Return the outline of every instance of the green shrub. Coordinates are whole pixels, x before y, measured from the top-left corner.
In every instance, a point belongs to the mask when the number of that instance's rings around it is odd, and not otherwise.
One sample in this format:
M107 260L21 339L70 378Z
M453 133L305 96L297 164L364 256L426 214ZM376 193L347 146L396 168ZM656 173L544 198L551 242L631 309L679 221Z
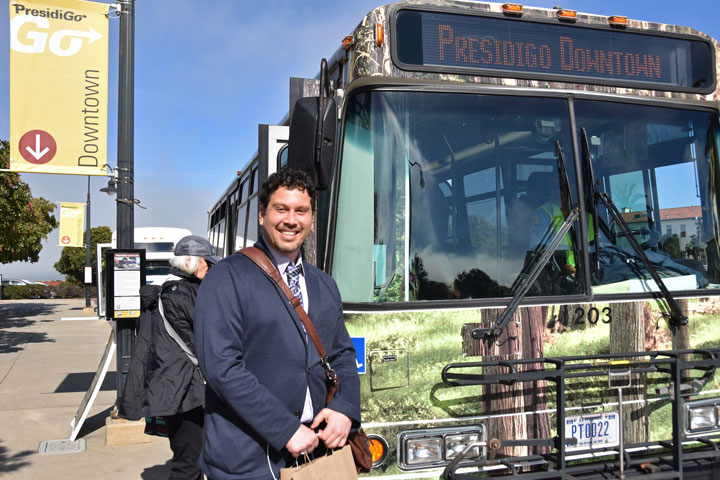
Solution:
M65 282L63 282L53 287L54 298L64 299L71 298L79 298L83 297L85 292L84 288L76 284Z
M2 287L2 293L3 299L35 299L50 298L50 289L45 285L7 285Z

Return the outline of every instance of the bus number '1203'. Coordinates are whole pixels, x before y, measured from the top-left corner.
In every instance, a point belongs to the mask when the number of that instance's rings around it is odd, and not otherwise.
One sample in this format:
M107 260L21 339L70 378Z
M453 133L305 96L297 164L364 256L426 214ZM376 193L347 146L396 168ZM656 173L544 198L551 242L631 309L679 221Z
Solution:
M586 314L585 309L579 307L574 310L574 315L572 319L572 324L577 325L583 324L587 321L590 325L595 325L599 322L610 324L612 321L612 313L610 307L605 307L600 310L594 306L588 309ZM569 315L558 314L560 323L565 326L568 326L569 322Z

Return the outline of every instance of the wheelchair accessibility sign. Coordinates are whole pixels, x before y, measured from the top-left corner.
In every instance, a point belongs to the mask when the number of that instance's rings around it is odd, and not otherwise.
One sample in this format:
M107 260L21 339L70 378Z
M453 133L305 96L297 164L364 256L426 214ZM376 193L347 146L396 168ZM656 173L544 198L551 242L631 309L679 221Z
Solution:
M365 337L351 337L352 342L354 347L356 351L356 362L359 374L363 374L366 373L366 346Z

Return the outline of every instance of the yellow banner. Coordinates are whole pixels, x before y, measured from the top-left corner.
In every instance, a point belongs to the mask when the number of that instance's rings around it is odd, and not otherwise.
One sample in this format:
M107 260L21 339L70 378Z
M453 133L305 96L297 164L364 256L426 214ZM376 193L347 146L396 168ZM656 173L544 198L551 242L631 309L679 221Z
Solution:
M108 30L108 4L76 0L10 0L10 7L10 169L17 172L93 175L106 176L107 150Z
M61 202L60 211L59 242L59 246L66 247L83 247L83 235L84 213L85 203L77 203Z

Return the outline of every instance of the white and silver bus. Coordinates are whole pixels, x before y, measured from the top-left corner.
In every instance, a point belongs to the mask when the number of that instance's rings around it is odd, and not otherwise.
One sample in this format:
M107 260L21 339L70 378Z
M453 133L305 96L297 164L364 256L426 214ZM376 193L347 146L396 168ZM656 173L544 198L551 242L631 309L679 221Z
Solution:
M193 234L189 229L170 227L138 227L134 229L134 248L139 249L145 249L146 253L146 284L162 284L170 272L171 267L168 260L173 256L175 245L178 241L184 237ZM112 239L112 248L115 248L117 239L116 232L113 232Z
M711 479L720 459L720 382L715 372L720 363L720 137L719 42L693 28L523 5L445 0L416 0L381 6L367 14L312 80L292 79L290 112L280 126L261 126L258 152L213 206L209 218L210 239L225 256L257 239L257 186L284 163L311 171L320 187L315 235L306 245L305 257L330 274L341 289L347 328L356 341L361 379L363 425L372 438L375 467L369 476L397 479L433 478L464 479L506 476L529 479L673 478Z

